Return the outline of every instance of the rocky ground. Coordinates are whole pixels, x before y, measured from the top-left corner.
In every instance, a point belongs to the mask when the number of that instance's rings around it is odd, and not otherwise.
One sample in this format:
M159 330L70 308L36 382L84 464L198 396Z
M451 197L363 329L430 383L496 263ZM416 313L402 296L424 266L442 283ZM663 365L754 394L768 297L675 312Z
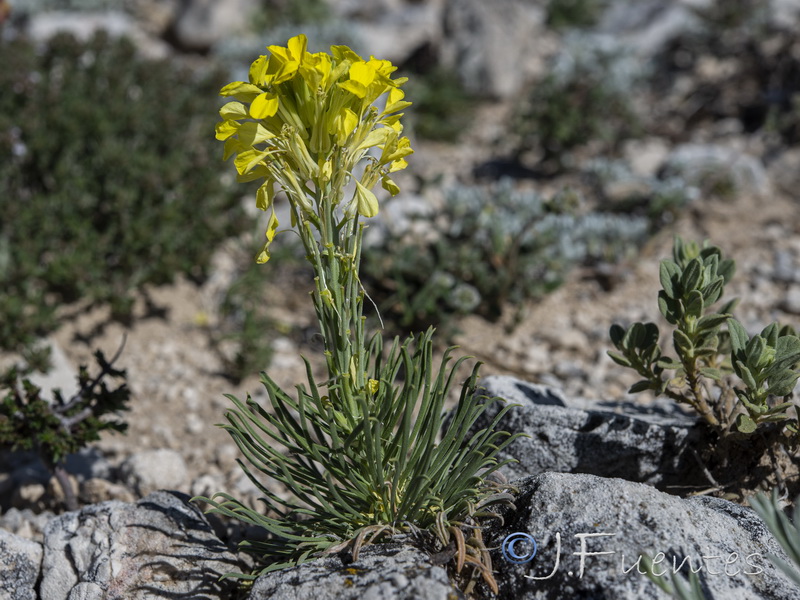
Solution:
M674 234L697 240L709 239L737 261L738 270L728 294L742 298L738 315L753 332L774 320L797 325L800 312L800 226L795 184L797 157L789 148L775 160L759 162L765 179L757 186L742 186L735 194L698 201L683 210L675 221L663 227L634 258L615 267L610 288L601 286L591 273L575 270L564 285L543 299L526 306L523 321L511 331L504 322L489 323L475 316L460 321L459 350L484 362L483 374L505 374L562 388L568 397L607 401L630 399L625 391L637 379L607 358L609 325L657 318L658 260L669 255ZM255 491L236 464L239 454L226 433L217 426L229 404L224 394L264 396L256 374L235 385L221 375L222 363L208 342L206 325L236 264L247 257L229 248L219 251L216 273L201 288L185 280L168 287L147 290L150 306L143 299L131 327L109 322L107 309L84 310L80 305L63 308L69 317L52 338L58 370L47 383L67 387L78 364L91 364L91 354L99 347L110 357L125 340L117 365L126 370L132 395L128 434L105 437L74 465L84 503L108 499L134 500L162 486L199 496L222 491L245 497ZM420 177L439 172L453 179L468 180L473 167L490 158L508 114L509 99L497 98L479 109L475 128L456 146L416 141L417 154L410 159ZM20 517L19 511L60 511L56 488L48 483L41 467L16 455L0 475L4 514L0 524L16 533L36 537L41 520ZM304 380L303 355L319 369L322 359L311 338L307 344L281 335L271 340L275 353L268 372L287 389ZM306 328L314 324L306 283L294 279L264 297L276 317L291 327ZM701 127L685 136L685 141L703 143L710 139L744 154L755 154L760 140L742 133L720 138L711 130ZM643 159L647 152L657 152L658 143L645 141L628 148L628 156Z
M505 374L562 388L568 397L607 401L629 399L626 390L637 378L607 358L609 325L657 318L658 261L670 253L673 235L712 240L737 261L737 275L730 287L731 294L742 298L739 314L752 329L774 320L797 324L796 292L800 271L800 222L796 220L796 201L777 191L764 198L750 195L704 203L702 210L688 211L652 239L635 259L619 267L618 283L608 291L576 270L567 283L545 298L526 307L525 319L510 333L502 324L471 317L460 322L459 350L484 362L483 375ZM77 364L92 364L91 355L98 347L111 357L124 340L125 346L117 364L126 370L133 394L127 435L107 435L95 446L101 457L89 461L90 470L100 477L85 491L86 499L137 498L163 485L195 495L224 491L245 495L254 491L235 463L238 452L226 433L217 427L229 403L224 394L264 396L256 374L235 385L221 375L220 357L211 349L201 320L214 303L215 278L202 287L183 281L171 286L149 290L150 300L159 308L159 316L142 315L130 328L109 322L103 308L81 313L78 306L64 309L78 314L60 328L53 338L67 367L55 384L68 385ZM303 355L321 367L319 348L298 345L287 337L273 340L276 353L268 370L287 390L304 379ZM301 284L266 298L287 321L305 328L313 319L305 288ZM30 483L19 490L13 503L21 508L52 508L52 501L35 472Z

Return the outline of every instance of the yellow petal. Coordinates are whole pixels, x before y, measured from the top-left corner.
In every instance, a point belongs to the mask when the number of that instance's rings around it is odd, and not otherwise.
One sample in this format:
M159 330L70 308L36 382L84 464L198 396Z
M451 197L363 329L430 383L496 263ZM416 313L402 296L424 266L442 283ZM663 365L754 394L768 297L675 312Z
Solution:
M276 234L279 223L274 210L273 210L270 216L265 235L269 243L274 239Z
M233 82L221 88L220 95L225 96L233 96L243 102L251 102L256 97L264 91L257 86L246 82Z
M257 263L262 264L266 263L270 259L269 247L275 236L278 226L278 220L273 210L270 216L266 231L266 235L267 241L256 259Z
M221 141L226 140L237 133L240 125L237 121L227 120L218 123L215 125L216 139Z
M390 61L386 60L381 60L371 57L367 64L371 67L378 73L379 73L387 78L393 72L397 69Z
M267 180L263 185L258 188L256 196L256 205L258 209L265 211L271 206L274 198L274 182L271 180Z
M345 108L338 114L334 120L335 135L337 139L337 143L341 146L345 145L348 138L358 125L358 117L353 111L348 108Z
M333 171L333 164L331 160L324 161L320 156L319 163L319 176L321 181L326 182L330 181Z
M399 134L402 133L403 127L401 123L400 124L400 119L403 115L403 113L396 113L380 120L379 123L386 126L390 127Z
M398 88L392 88L389 92L384 111L386 115L397 112L406 108L413 103L406 101L403 100L404 96L404 92Z
M351 80L338 84L341 88L346 90L358 97L363 99L366 95L367 91L367 87L357 81Z
M264 119L275 115L278 111L279 103L277 95L275 94L265 92L256 97L251 103L250 112L251 116L256 119Z
M271 54L267 67L267 74L273 76L271 81L274 85L292 79L297 72L306 57L307 39L305 35L301 34L292 38L288 42L287 47L275 46L269 46L268 49Z
M269 177L270 175L268 167L265 164L261 163L253 167L250 171L245 174L237 174L237 181L241 183L253 181Z
M371 131L364 140L357 148L359 150L385 144L388 136L391 129L385 128L378 128Z
M356 181L356 191L354 196L356 201L356 207L359 214L369 218L376 216L378 212L378 203L377 198L374 193L369 190L358 181Z
M236 101L226 103L220 110L219 113L222 118L226 120L233 120L247 118L248 116L247 108L241 103Z
M406 168L409 164L404 159L400 159L392 162L389 169L389 172L395 172Z
M233 154L243 150L241 145L236 137L230 137L225 140L224 147L223 156L223 160L227 160Z
M349 75L351 80L357 82L366 87L373 83L376 77L376 70L374 66L365 62L359 62L352 65L349 70Z
M382 186L385 190L389 192L391 196L396 196L400 191L400 189L394 181L387 176L383 176L381 180Z
M307 47L307 38L304 34L300 34L288 40L287 47L293 58L299 62L303 60Z
M332 55L333 55L337 62L351 62L349 63L363 62L363 59L351 49L347 46L343 45L335 45L330 47Z
M380 159L380 164L386 164L398 161L411 154L415 151L410 147L410 142L407 137L403 137L392 141L385 146ZM394 137L396 138L396 133Z
M239 127L238 132L239 139L242 145L246 147L252 147L253 145L261 143L275 136L262 125L256 122L251 121L243 124Z
M251 84L264 86L268 81L268 77L266 77L266 70L268 61L267 56L261 54L251 65L249 72L249 79Z
M234 163L240 175L245 175L249 172L269 155L270 151L261 151L251 148L240 152L234 160Z

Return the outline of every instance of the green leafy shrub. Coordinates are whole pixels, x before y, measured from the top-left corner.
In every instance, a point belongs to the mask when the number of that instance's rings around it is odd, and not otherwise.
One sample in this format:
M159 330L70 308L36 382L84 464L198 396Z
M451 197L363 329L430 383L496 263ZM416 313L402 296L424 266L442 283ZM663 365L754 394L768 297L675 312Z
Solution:
M240 209L234 190L222 184L217 150L208 139L216 105L210 98L222 79L220 72L201 74L165 61L141 60L130 41L99 34L84 44L65 34L53 38L40 53L24 39L3 43L4 68L0 72L0 252L0 346L18 350L56 326L56 308L81 298L93 303L109 303L116 318L129 317L135 291L145 285L169 283L179 272L197 280L205 276L212 250L225 238L240 229Z
M575 197L566 192L547 201L534 193L515 190L511 181L505 180L491 188L469 187L453 188L447 192L441 214L434 220L427 214L410 214L408 230L394 233L389 230L379 237L378 245L365 254L364 276L376 291L374 295L382 314L402 329L421 329L433 323L446 328L456 316L475 313L491 320L499 319L505 306L516 305L519 317L525 301L539 297L556 288L571 268L580 264L613 263L630 254L647 237L647 219L598 214L578 215L572 206Z
M325 0L261 0L259 9L255 13L251 22L253 30L258 31L279 26L294 26L312 23L321 23L331 17L331 9Z
M597 22L608 4L608 0L550 0L547 5L546 24L555 29L578 28L585 28L594 26Z
M67 455L77 452L91 442L99 440L102 431L125 432L128 425L119 419L109 419L108 416L128 410L129 390L124 382L125 372L114 368L113 364L119 354L107 362L102 352L98 351L94 354L101 371L92 377L85 366L80 367L78 378L78 391L68 399L64 398L60 390L53 390L53 398L47 399L41 393L41 389L26 379L21 380L16 369L12 369L0 379L0 391L4 392L0 407L0 447L9 450L22 450L35 451L49 470L54 474L64 493L68 511L77 509L77 501L64 466ZM107 386L105 377L122 379L124 383L112 388Z
M545 77L531 86L530 91L522 100L517 108L511 129L518 138L515 144L517 155L521 156L527 153L541 154L542 162L561 169L568 153L592 141L603 151L613 151L622 140L639 135L641 124L631 102L634 86L638 84L641 74L630 58L626 58L616 46L601 43L590 38L568 36L566 49L559 55Z
M463 131L469 128L477 101L469 95L460 82L456 73L437 66L409 81L409 93L414 99L414 108L411 117L414 127L414 132L419 136L427 139L448 142L455 142Z
M719 247L684 242L676 237L671 260L662 260L660 268L661 291L658 296L659 311L672 327L672 343L677 359L662 353L659 328L655 323L634 323L626 329L619 325L612 325L609 336L619 352L609 352L610 357L619 364L635 370L644 378L630 388L631 394L648 390L693 407L707 423L723 436L734 434L751 435L764 424L777 423L783 427L790 443L797 443L798 423L796 408L790 400L800 372L800 339L790 327L772 323L751 338L732 314L737 301L729 301L718 309L712 308L720 299L735 270L734 261L723 258Z

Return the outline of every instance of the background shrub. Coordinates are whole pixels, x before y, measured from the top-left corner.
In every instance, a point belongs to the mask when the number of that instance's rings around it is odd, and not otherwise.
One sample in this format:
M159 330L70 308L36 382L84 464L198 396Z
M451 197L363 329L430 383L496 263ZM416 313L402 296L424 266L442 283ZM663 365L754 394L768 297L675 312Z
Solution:
M56 36L39 53L24 39L3 43L4 68L0 72L0 285L0 346L17 350L56 326L55 309L65 303L86 298L90 303L109 302L116 318L130 317L134 291L147 284L168 284L178 272L200 281L206 274L210 255L223 238L242 230L238 197L221 179L222 162L212 134L217 110L216 95L225 78L220 72L195 72L168 62L140 59L130 41L98 34L85 44L67 35Z
M408 228L398 232L387 231L380 235L376 246L364 253L363 276L383 315L401 329L421 329L430 325L447 328L455 316L475 313L491 320L499 319L505 305L516 306L518 319L526 300L535 299L558 287L570 269L579 264L615 263L630 254L649 235L647 218L594 213L577 215L578 197L568 191L548 200L533 192L516 190L509 179L491 187L456 187L446 193L444 204L434 220L427 214L411 214Z
M477 101L464 89L455 72L441 67L435 67L410 76L407 88L407 97L413 101L413 108L408 111L413 124L415 134L426 139L452 143L457 141L460 135L471 127Z
M517 135L516 152L520 156L532 151L540 155L543 162L561 168L568 152L592 142L602 151L612 151L625 139L637 136L642 128L632 102L635 85L640 81L641 73L630 57L626 58L622 50L608 40L589 36L567 36L564 50L555 59L546 76L532 86L517 108L512 129Z

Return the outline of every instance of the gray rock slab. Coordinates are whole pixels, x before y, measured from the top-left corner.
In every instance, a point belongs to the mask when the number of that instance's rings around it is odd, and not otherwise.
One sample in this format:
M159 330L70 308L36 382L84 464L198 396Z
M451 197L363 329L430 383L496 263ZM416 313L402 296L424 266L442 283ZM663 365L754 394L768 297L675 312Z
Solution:
M591 599L637 600L667 598L666 594L645 576L639 557L645 554L656 561L655 573L668 579L675 570L685 574L690 567L696 571L707 598L731 600L792 600L800 597L800 591L782 571L773 565L768 556L773 553L787 560L779 545L754 511L721 499L698 497L687 500L661 492L648 485L582 474L547 473L521 481L516 511L507 513L504 525L488 532L485 538L494 551L493 561L500 592L498 599L554 600ZM514 533L519 540L504 557L503 544ZM531 540L518 534L531 535L538 546L534 555ZM507 557L530 560L515 565Z
M16 535L0 528L0 600L37 600L36 585L40 573L43 551L40 544Z
M368 546L361 550L358 561L347 564L338 556L324 558L308 563L263 575L257 579L251 591L250 600L456 600L464 597L449 581L445 569L432 564L428 555L420 550L404 543L387 543Z
M489 3L482 0L447 0L444 10L444 37L441 47L441 58L444 65L455 70L467 90L473 93L498 98L509 98L520 92L525 82L541 67L538 63L544 49L549 47L550 43L544 23L545 14L543 8L539 3L514 0L495 0Z
M249 19L260 9L257 0L193 0L186 2L181 2L179 11L173 24L173 30L176 40L181 47L198 51L206 51L217 42L228 36L236 36L246 32ZM276 43L283 44L284 40Z
M188 502L188 495L158 490L134 504L112 501L88 506L78 511L66 513L50 521L44 532L44 552L40 590L40 600L115 599L134 600L156 598L228 599L236 584L230 579L219 581L222 574L241 571L236 556L215 536L203 514Z
M613 37L630 48L629 52L645 57L650 57L663 50L670 41L679 35L688 31L697 30L701 21L685 0L617 0L611 3L600 20L598 30Z
M631 404L607 403L595 409L572 408L558 389L529 383L512 377L490 376L481 381L482 392L491 397L496 396L519 406L513 407L501 422L500 428L511 433L523 433L529 436L516 439L498 457L503 460L511 458L520 461L503 467L503 472L509 479L548 472L584 473L648 483L662 489L671 486L707 485L698 461L691 452L691 447L700 447L705 431L696 420L685 415L672 403L674 410L649 408ZM502 406L498 403L487 410L474 426L475 430L486 427Z
M143 496L160 489L187 489L190 482L186 462L180 453L174 450L164 448L140 451L132 455L121 464L119 470L119 477L126 485Z

